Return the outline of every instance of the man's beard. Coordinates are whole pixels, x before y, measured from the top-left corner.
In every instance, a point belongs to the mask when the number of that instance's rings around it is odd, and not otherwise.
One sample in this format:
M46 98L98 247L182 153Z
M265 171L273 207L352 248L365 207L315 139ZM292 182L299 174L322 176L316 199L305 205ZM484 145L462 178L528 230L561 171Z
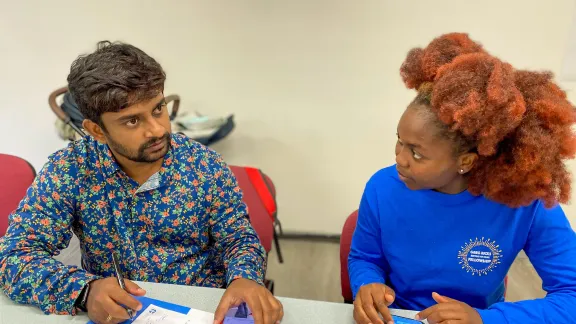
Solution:
M170 135L167 131L162 137L156 137L151 139L146 143L141 145L136 153L115 141L111 138L107 136L107 141L108 145L112 148L114 152L130 160L135 162L146 163L153 163L163 158L167 153L170 147ZM165 141L164 149L160 152L155 152L151 154L146 152L146 149L153 145L160 140Z

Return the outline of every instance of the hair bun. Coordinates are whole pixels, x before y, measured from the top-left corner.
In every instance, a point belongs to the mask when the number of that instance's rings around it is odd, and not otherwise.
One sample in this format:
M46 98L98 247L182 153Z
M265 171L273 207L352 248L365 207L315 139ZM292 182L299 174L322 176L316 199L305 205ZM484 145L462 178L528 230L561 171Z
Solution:
M471 40L467 34L463 33L449 33L441 36L435 39L425 48L415 48L410 51L400 70L402 79L408 88L413 89L418 89L423 82L433 82L439 69L444 65L451 62L457 57L461 55L473 53L485 52L481 45Z

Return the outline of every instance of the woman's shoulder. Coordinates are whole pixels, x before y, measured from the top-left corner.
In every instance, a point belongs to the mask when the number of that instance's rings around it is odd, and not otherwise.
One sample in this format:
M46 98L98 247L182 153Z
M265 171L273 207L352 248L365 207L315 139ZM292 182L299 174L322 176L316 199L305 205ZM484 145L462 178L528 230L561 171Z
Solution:
M396 185L403 184L399 177L396 169L396 165L392 165L381 169L374 173L369 180L368 183L389 183L392 185Z
M386 192L393 193L398 193L398 190L406 189L404 184L398 176L395 165L392 165L381 169L376 172L371 176L366 185L366 190L376 191L381 194Z

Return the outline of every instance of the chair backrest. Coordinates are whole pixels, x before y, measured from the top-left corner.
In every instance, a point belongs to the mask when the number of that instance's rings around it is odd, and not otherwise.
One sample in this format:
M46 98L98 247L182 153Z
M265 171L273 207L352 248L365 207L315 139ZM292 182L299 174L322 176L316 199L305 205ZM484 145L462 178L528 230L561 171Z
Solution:
M340 240L340 252L341 274L341 283L342 295L345 302L350 303L353 301L353 296L350 284L348 269L348 256L350 251L350 247L352 239L356 226L358 215L358 209L351 214L347 218L343 227Z
M17 207L26 194L27 190L32 183L36 175L34 168L25 160L15 156L4 154L0 154L0 236L4 235L8 226L8 217Z
M259 237L262 244L266 251L269 253L272 247L272 242L274 234L274 225L265 204L262 201L245 168L240 166L232 166L231 164L230 168L234 174L243 193L243 201L247 206L251 223ZM272 182L268 176L263 175L264 180L270 189L270 193L275 197L275 188Z

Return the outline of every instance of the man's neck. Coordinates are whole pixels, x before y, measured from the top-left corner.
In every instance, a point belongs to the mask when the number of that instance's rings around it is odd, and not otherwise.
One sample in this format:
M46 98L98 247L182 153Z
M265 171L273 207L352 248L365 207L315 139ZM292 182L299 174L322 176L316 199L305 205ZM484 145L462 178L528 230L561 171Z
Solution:
M114 154L116 160L120 167L128 176L134 180L140 185L144 184L149 178L160 170L163 164L164 158L162 158L157 161L150 163L141 162L137 162L133 161L121 156Z

